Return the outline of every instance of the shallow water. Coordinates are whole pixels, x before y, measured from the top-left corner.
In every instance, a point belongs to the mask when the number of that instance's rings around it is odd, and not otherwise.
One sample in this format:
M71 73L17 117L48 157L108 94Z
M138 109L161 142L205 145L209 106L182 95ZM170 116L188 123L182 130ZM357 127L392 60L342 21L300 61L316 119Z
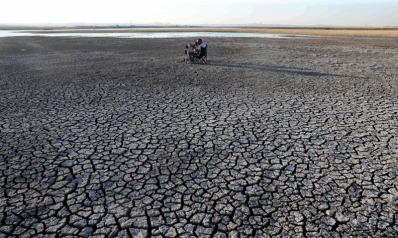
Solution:
M300 37L304 36L289 35L285 34L272 34L250 33L222 32L115 32L103 33L105 32L96 33L93 29L93 32L87 33L66 32L60 33L51 33L51 31L48 33L41 33L33 31L20 31L0 30L0 37L30 36L62 37L103 37L126 38L170 38L193 37L246 37L269 38L281 38Z

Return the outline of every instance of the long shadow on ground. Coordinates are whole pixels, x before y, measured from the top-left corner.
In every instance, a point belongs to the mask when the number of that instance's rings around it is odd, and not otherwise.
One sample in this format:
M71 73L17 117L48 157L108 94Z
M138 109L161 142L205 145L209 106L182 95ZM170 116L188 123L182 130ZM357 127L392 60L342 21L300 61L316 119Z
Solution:
M242 63L237 64L225 63L209 63L210 66L228 67L233 68L251 69L264 71L268 71L295 74L309 76L331 76L336 77L357 78L367 79L370 77L357 76L349 75L337 74L325 73L314 71L304 68L287 67L283 66L282 66L261 65Z

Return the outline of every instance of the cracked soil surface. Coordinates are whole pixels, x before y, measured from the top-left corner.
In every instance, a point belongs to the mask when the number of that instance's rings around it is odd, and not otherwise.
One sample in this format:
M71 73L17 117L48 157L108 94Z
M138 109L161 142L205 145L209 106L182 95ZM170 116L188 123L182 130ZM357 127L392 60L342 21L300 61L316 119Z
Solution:
M398 100L398 42L394 39L339 38L243 39L211 38L203 40L208 43L209 65L187 65L179 62L186 43L195 39L137 39L16 37L0 39L0 237L238 237L398 237L398 175L397 168Z

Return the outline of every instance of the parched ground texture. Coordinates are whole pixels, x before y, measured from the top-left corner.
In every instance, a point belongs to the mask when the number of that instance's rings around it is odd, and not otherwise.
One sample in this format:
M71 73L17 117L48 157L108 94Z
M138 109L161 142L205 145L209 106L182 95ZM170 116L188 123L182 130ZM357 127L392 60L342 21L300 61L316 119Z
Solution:
M398 43L395 39L353 38L346 37L305 39L215 38L203 39L208 43L209 65L188 65L180 62L186 43L195 39L146 39L18 37L0 39L0 237L97 237L383 237L398 237L398 174L397 169L398 99Z

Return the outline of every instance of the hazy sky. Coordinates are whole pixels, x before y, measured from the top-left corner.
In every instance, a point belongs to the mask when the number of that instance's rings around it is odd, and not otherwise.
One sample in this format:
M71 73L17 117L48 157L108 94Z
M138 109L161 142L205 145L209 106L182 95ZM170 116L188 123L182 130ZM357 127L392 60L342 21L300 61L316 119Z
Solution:
M311 25L358 26L398 26L398 0L200 0L194 1L188 0L66 0L0 0L0 23L6 24L13 23L21 24L66 23L76 22L87 23L116 23L141 24L159 22L163 23L196 25L207 24L246 24L253 23L276 24Z

